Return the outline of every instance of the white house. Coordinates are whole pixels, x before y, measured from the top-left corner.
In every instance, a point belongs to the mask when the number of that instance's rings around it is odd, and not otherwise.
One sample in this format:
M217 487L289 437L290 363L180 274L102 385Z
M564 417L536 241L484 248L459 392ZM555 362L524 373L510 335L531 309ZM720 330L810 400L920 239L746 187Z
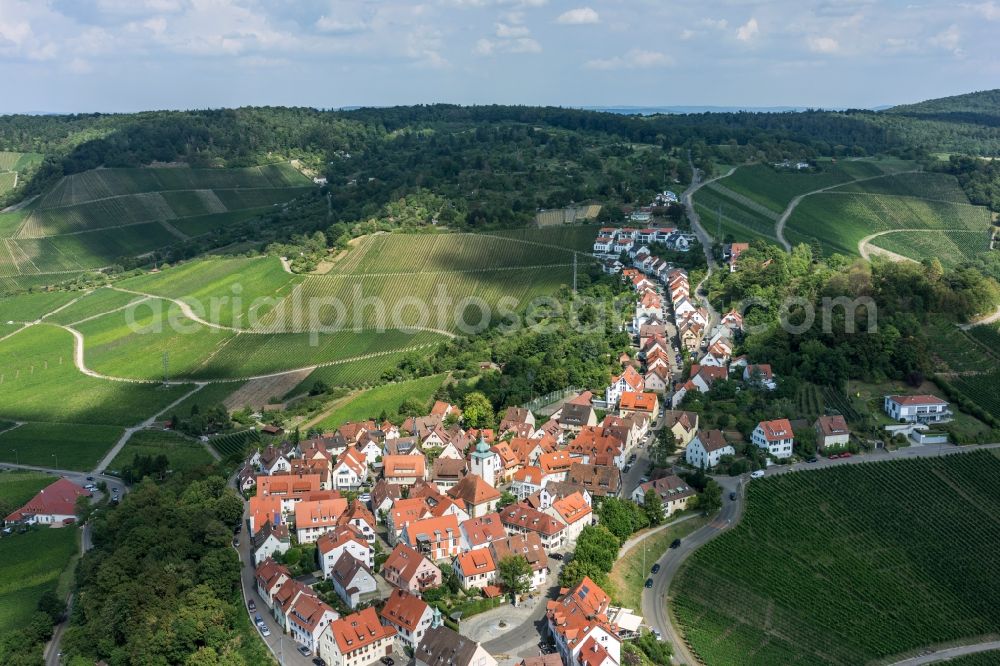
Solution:
M722 456L735 455L735 448L726 441L721 431L717 430L704 430L698 432L688 445L685 451L685 459L688 464L705 469L712 468L719 464Z
M933 423L950 420L952 413L948 408L949 403L933 395L886 395L884 399L884 409L887 415L899 422Z
M380 613L383 623L395 628L397 633L397 639L412 650L416 650L425 633L430 629L434 614L434 610L419 597L397 588L392 591Z
M751 439L753 443L760 448L767 450L769 454L777 458L786 458L791 456L794 442L794 437L789 419L778 419L770 421L761 421L753 432Z
M833 416L820 416L817 420L814 425L817 435L817 445L822 450L845 446L849 443L850 432L844 416L838 415Z
M330 578L334 589L348 607L353 608L359 604L363 595L371 594L377 592L377 584L370 568L363 562L354 558L349 552L343 552L332 570Z
M319 638L328 625L339 618L338 613L330 606L316 597L304 594L299 596L293 604L288 614L287 621L289 632L294 640L312 652L317 651Z
M344 525L321 536L317 542L317 552L324 579L329 579L332 574L334 568L344 553L348 554L371 568L374 566L374 549L356 529L349 525Z

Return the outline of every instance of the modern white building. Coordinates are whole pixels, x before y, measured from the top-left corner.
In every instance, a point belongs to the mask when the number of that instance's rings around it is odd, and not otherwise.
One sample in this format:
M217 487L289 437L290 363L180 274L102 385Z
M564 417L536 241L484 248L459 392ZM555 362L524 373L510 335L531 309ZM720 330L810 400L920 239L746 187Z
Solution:
M886 395L884 399L884 409L887 415L897 421L902 422L932 423L950 420L952 413L948 408L949 403L933 395Z

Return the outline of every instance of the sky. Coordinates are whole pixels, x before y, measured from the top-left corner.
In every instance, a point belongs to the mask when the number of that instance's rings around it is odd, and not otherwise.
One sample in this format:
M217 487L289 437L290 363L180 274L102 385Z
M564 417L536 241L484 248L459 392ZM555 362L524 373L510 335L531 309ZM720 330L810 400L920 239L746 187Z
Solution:
M595 106L875 107L1000 87L1000 0L898 2L894 0L687 0L412 0L0 0L0 113L124 111L265 105L330 107L444 102Z

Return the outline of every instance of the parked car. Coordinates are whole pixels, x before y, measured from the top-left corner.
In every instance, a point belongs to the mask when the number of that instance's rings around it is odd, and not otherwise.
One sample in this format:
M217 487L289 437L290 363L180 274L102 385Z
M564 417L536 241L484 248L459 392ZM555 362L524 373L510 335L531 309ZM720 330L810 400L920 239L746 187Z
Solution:
M320 657L317 657L313 658L312 663L316 666L326 666L326 662L321 658Z
M659 569L661 568L659 563L655 563L652 567L651 569L651 573L654 574L658 573Z
M367 503L371 501L371 494L369 493L364 493L360 495L358 499L362 502Z
M852 457L852 453L846 451L840 454L840 458L848 458Z
M380 662L386 666L392 666L394 665L394 661L391 657L385 656L387 657L381 657Z
M261 623L257 626L262 636L266 638L270 636L270 631L266 624Z
M640 484L643 483L645 483L649 481L648 477L644 476L641 476L639 480Z
M653 587L653 579L651 578L647 578L645 582L645 583L644 587L648 589Z
M626 464L623 469L624 474L625 473L628 473L632 467L631 464Z
M238 548L240 545L240 541L238 538L234 538L233 543L233 547Z
M252 612L256 610L256 605L254 600L253 599L249 599L247 604L248 608L249 611Z
M675 549L679 547L681 544L681 538L676 538L678 539L674 539L670 546L671 549Z
M92 482L95 480L93 476L88 476L87 475L86 480Z
M763 478L765 474L763 470L757 470L751 473L751 478L756 479Z
M301 645L297 647L297 650L302 656L307 657L311 654L311 652L308 647L305 646L305 645Z
M563 560L564 558L563 554L556 552L552 553L549 553L549 557L553 559L559 560Z
M807 463L815 463L817 462L817 458L814 456L810 456L812 457L807 458Z
M729 498L731 501L735 501L737 498L737 493L734 491L729 493Z
M255 623L259 625L264 623L263 620L262 616L258 613L254 616Z

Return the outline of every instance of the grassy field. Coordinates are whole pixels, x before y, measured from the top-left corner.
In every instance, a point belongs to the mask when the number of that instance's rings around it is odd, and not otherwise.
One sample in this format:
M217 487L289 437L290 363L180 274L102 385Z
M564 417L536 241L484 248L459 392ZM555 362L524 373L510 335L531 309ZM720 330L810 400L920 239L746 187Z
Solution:
M633 609L638 613L641 608L641 597L646 579L655 575L650 573L651 566L668 550L673 539L682 538L700 528L709 521L701 515L662 530L656 534L647 538L620 556L609 575L609 579L615 592L614 597L622 606ZM667 521L678 519L676 515Z
M588 253L592 250L593 244L601 225L592 224L578 225L563 225L538 229L534 228L527 228L493 231L487 233L491 236L497 236L553 245L559 247Z
M172 432L155 430L141 430L133 435L109 466L109 470L120 471L133 460L135 455L154 456L164 454L170 462L170 470L181 471L212 464L213 458L201 443Z
M858 244L865 236L878 232L907 229L981 233L984 240L990 219L987 208L920 199L911 197L876 194L841 193L822 193L805 198L795 209L788 221L786 235L791 242L808 242L814 239L819 241L824 254L840 253L847 255L859 255ZM974 234L965 233L960 241L965 248ZM915 259L936 254L912 254ZM913 232L914 237L925 232ZM912 244L921 242L913 239Z
M361 421L370 418L378 418L383 411L393 418L397 415L400 405L408 399L414 398L427 402L429 407L431 397L445 379L444 374L431 376L382 386L365 391L342 405L319 423L319 427L331 429L338 427L344 423Z
M23 153L0 151L0 197L14 189L15 185L24 181L20 176L25 170L40 163L43 158L42 154L32 153Z
M315 370L297 386L286 394L287 397L307 392L317 381L321 381L331 387L357 387L373 385L379 383L382 375L387 371L398 367L399 363L408 355L414 353L427 353L427 351L391 353L368 359L325 366Z
M79 373L73 365L73 338L69 332L52 326L31 326L0 343L0 419L105 425L133 425L163 408L190 390L185 386L135 385L92 378Z
M78 549L78 530L72 526L59 529L37 529L24 534L16 534L0 539L0 560L3 564L4 575L0 587L0 636L7 631L24 625L35 610L39 599L44 592L56 590L60 576Z
M145 297L118 291L109 287L102 287L87 293L69 292L78 300L45 319L49 322L65 325L73 325L85 320L107 313L137 305ZM12 301L17 302L24 297L20 297Z
M0 519L14 510L22 506L43 488L51 484L56 479L51 475L46 473L16 470L14 471L0 472Z
M710 664L860 664L934 644L979 637L1000 632L1000 562L993 553L1000 536L1000 459L984 451L942 457L846 466L783 475L749 484L747 512L738 526L701 547L680 570L667 603L697 655Z
M815 172L807 170L799 171L792 169L777 169L769 165L759 164L740 167L731 175L717 182L732 191L753 201L774 213L781 213L796 196L815 190L848 182L856 178L879 175L884 172L875 164L868 162L857 162L848 167L823 161L822 170Z
M103 456L123 434L123 428L114 426L71 423L37 423L31 422L0 434L0 461L60 469L85 471L93 469Z

